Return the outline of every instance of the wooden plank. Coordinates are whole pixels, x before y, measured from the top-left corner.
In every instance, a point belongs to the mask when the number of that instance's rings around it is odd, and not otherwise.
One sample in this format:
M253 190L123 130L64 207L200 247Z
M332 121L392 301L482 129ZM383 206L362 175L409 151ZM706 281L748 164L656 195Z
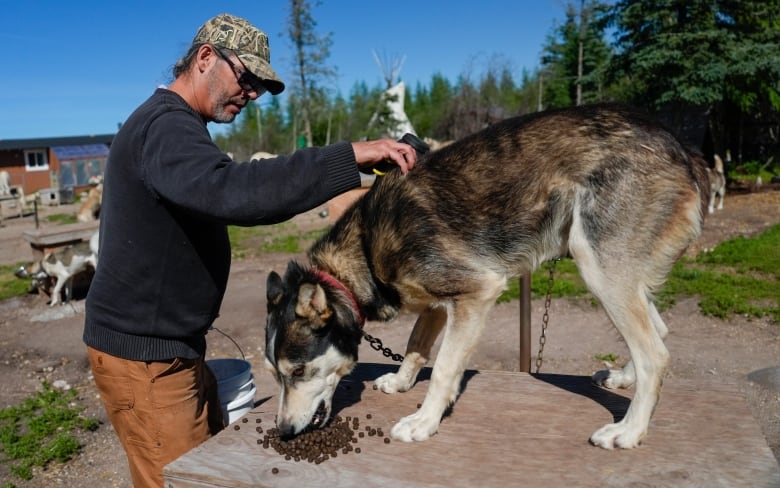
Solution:
M387 445L378 437L365 437L356 444L363 453L349 453L316 465L305 462L286 461L281 455L256 443L263 435L255 431L256 426L272 427L277 405L275 396L262 398L253 410L226 430L165 467L166 487L275 487L336 486L343 487L442 486L601 486L780 486L780 469L735 383L698 384L676 380L668 380L645 442L639 449L607 451L590 445L586 439L600 426L623 416L627 408L630 393L609 391L593 386L587 377L500 372L469 372L464 380L463 393L450 414L443 421L437 434L426 442L408 444L394 441ZM372 389L370 381L396 366L363 363L338 387L335 404L341 416L359 416L362 426L381 427L387 434L396 420L413 412L427 390L429 370L424 370L420 383L408 393L389 395ZM268 375L255 375L259 392L276 392L276 387Z
M59 245L60 243L87 240L99 228L99 221L74 223L23 231L23 238L32 245L41 246L46 246Z
M99 221L91 221L89 222L79 222L71 224L66 224L23 231L22 235L25 240L30 243L32 250L34 260L42 259L46 253L68 245L88 240L99 229Z

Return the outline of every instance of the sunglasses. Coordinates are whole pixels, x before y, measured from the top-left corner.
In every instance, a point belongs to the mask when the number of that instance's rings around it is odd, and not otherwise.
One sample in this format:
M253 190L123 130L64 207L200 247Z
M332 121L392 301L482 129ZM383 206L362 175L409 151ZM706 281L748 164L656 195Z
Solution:
M215 47L214 50L230 67L236 76L238 84L244 92L255 92L259 98L259 96L266 92L266 90L259 80L246 69L242 70L235 65L221 50Z

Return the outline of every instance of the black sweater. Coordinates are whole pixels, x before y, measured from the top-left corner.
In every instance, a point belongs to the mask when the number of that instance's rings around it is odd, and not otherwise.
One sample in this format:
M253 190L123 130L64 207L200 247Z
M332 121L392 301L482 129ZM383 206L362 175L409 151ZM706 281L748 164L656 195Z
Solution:
M351 144L344 142L321 148L305 148L285 157L246 163L233 162L213 144L204 119L190 108L182 98L170 90L159 89L131 115L113 140L105 173L101 211L99 263L87 297L84 340L87 345L125 359L149 361L196 357L205 353L205 333L218 315L228 278L231 255L226 225L251 225L277 223L321 204L361 183Z

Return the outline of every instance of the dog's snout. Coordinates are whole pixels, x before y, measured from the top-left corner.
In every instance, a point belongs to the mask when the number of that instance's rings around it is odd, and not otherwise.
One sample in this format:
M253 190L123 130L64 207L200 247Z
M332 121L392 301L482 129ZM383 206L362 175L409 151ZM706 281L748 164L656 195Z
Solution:
M277 422L277 428L279 435L282 440L288 440L296 435L295 428L293 424L284 422Z

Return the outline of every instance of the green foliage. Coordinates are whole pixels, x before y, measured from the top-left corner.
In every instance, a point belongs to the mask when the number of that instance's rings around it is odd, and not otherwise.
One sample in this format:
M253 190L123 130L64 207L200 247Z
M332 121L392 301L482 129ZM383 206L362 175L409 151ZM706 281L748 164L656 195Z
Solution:
M739 238L724 242L709 253L700 254L695 260L684 259L675 265L664 288L658 295L656 301L660 309L668 308L675 303L680 296L699 296L701 313L722 318L737 314L753 317L770 316L774 322L780 322L780 255L777 251L780 245L780 223L755 238Z
M284 222L277 225L248 227L228 226L228 232L234 258L242 258L255 257L267 253L300 253L309 247L314 241L325 233L327 227L304 232L298 230L296 226L289 222Z
M664 120L675 130L681 128L684 115L695 112L694 120L686 120L686 127L708 127L709 140L692 140L707 153L729 150L738 157L735 166L745 159L768 160L771 155L780 161L780 123L780 1L758 0L618 0L613 2L589 0L564 3L564 21L553 26L541 50L540 66L524 67L519 80L512 75L516 69L499 55L489 60L481 73L473 71L473 61L455 81L436 73L429 82L410 86L404 107L418 135L444 141L462 137L506 117L545 109L575 105L580 89L582 102L621 101L663 112ZM310 141L319 146L341 140L361 140L378 136L380 131L368 123L381 105L382 86L369 87L364 81L356 82L349 94L334 93L324 87L333 69L326 64L332 36L316 34L311 2L295 0L290 3L289 39L295 44L296 60L305 60L288 83L286 106L282 107L278 97L266 96L247 107L226 134L215 138L217 145L242 160L258 150L284 155L296 149L298 138L311 130ZM582 46L582 74L578 73Z
M615 363L619 358L619 356L613 353L608 353L606 354L596 354L595 353L594 358L600 361L607 361L613 363Z
M695 259L682 259L673 268L663 289L657 294L655 302L660 310L668 309L683 296L699 296L701 313L725 319L735 314L757 317L769 316L774 321L780 323L780 255L777 251L780 247L780 223L754 238L738 238L724 242L711 252L702 254ZM563 259L558 262L554 275L553 297L590 297L589 293L577 271L576 266L571 259ZM545 297L549 286L549 262L532 274L531 288L532 298ZM496 302L506 302L519 298L519 280L511 280L507 289Z
M53 214L48 216L43 219L47 222L59 224L69 224L77 222L77 218L75 214Z
M581 103L597 102L605 100L604 73L611 51L604 38L604 27L601 20L607 7L603 2L590 0L577 9L571 3L566 6L566 20L548 36L542 55L543 71L539 74L543 79L543 104L545 108L558 108L576 105L578 86L582 92ZM582 75L580 78L580 51L582 55Z
M556 262L551 293L554 298L569 297L583 297L589 295L588 290L580 276L573 260L566 258ZM544 297L549 289L550 277L549 269L553 264L548 262L531 275L531 292L532 298ZM508 288L497 298L497 303L507 302L520 298L519 279L511 279L508 284Z
M32 479L32 466L44 467L52 461L66 462L78 451L80 445L73 434L79 430L95 431L100 424L97 420L84 417L79 413L81 408L73 402L77 394L75 390L63 391L50 388L47 383L43 383L41 391L17 405L0 409L0 462L9 464L11 473L24 480Z
M22 265L21 262L18 266L8 265L0 265L0 301L9 298L26 294L29 286L29 280L18 279L13 273Z

